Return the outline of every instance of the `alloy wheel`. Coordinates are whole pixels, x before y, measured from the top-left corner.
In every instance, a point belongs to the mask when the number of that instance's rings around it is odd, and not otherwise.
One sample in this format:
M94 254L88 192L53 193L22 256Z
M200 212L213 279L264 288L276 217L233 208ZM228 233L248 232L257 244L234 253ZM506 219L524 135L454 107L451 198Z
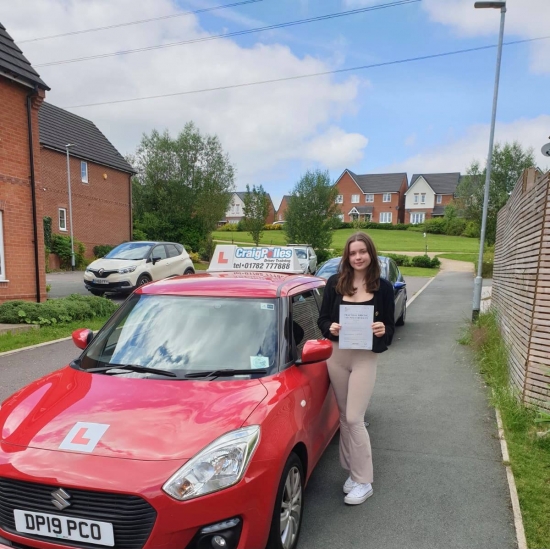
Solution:
M294 546L299 530L302 511L302 484L301 473L297 467L293 466L288 472L283 492L281 504L280 529L282 547L285 549L290 549Z

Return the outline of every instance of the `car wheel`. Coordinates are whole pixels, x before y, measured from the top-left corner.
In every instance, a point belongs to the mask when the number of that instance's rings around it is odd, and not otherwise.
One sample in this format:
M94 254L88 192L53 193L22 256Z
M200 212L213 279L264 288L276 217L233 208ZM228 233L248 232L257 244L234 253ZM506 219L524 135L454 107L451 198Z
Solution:
M405 324L406 316L406 312L407 308L406 305L406 301L405 301L402 314L398 319L396 322L396 326L402 326Z
M139 287L151 281L149 277L147 275L143 274L141 275L140 275L137 281L136 287Z
M89 290L91 294L95 296L102 297L104 296L104 292L96 290Z
M193 268L189 267L190 268L187 268L183 274L186 275L191 275L195 274L195 272Z
M300 532L304 501L303 497L304 479L303 468L300 458L293 452L289 457L283 471L277 493L268 542L266 549L296 549Z

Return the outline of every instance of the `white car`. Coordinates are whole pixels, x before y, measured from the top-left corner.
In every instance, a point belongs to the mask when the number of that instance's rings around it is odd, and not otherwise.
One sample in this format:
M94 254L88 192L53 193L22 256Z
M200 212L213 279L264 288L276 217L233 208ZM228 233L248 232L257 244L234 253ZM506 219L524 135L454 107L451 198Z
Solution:
M298 258L299 262L303 269L305 274L314 274L316 270L317 266L317 257L314 250L311 246L307 245L295 244L288 244L296 250L296 254Z
M84 274L84 283L86 287L93 295L102 296L107 292L116 293L130 293L138 287L146 283L174 276L194 274L195 272L192 261L182 244L167 242L133 241L120 244L103 257L92 262L87 268Z

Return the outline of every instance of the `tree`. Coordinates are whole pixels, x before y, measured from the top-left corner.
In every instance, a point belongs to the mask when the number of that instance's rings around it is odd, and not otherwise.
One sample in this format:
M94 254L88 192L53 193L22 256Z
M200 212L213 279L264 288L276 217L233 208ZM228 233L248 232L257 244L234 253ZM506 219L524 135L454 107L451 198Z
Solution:
M334 186L327 171L315 170L317 171L307 171L294 188L289 199L285 217L286 221L285 226L286 236L288 243L300 243L309 244L317 250L324 250L330 248L332 240L332 232L334 225L335 216L340 213L339 207L335 202L338 191Z
M251 191L248 184L245 189L247 189L243 199L244 205L243 210L244 216L243 223L244 227L248 232L258 247L266 221L269 214L270 204L270 200L262 185L252 187Z
M191 121L176 138L172 138L166 130L162 135L155 129L148 135L144 135L136 153L132 158L132 163L138 172L133 181L134 229L145 233L149 239L180 242L194 251L207 246L211 232L226 212L234 185L234 169L216 136L203 135Z
M486 241L488 245L494 244L496 236L496 226L498 212L507 202L511 193L519 178L525 169L534 166L535 161L532 147L525 149L515 140L512 144L507 143L503 145L496 144L493 150L493 155L489 195L486 232ZM473 161L457 188L457 197L456 201L457 207L462 216L481 227L484 196L484 189L486 173L486 168L482 170L478 161Z

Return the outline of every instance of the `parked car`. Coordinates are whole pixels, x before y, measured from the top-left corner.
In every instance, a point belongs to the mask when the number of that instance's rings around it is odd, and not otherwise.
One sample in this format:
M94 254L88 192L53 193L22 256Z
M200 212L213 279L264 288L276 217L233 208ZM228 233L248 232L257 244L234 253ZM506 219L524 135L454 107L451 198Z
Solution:
M141 241L131 241L119 245L102 258L93 261L86 269L84 275L84 283L86 287L93 295L101 296L108 292L130 293L138 287L146 283L174 276L195 274L192 261L184 247L180 243Z
M325 363L332 353L332 342L323 338L317 326L324 279L298 274L301 266L288 260L285 248L256 248L251 272L216 272L157 281L137 289L96 335L84 328L73 332L73 341L83 353L69 365L31 383L3 402L0 409L0 546L53 549L93 547L211 549L296 549L303 515L306 482L339 427L339 414ZM231 263L225 245L214 254L220 270ZM274 266L279 272L262 272Z
M310 245L304 244L288 244L296 250L296 254L301 265L304 270L304 273L311 274L315 274L317 267L317 257L314 250Z
M385 256L378 256L381 269L381 276L391 282L394 288L395 304L395 321L397 326L401 326L405 323L406 315L406 307L407 299L406 284L400 271L395 261ZM337 257L328 260L321 265L314 275L326 279L338 272L342 257Z

